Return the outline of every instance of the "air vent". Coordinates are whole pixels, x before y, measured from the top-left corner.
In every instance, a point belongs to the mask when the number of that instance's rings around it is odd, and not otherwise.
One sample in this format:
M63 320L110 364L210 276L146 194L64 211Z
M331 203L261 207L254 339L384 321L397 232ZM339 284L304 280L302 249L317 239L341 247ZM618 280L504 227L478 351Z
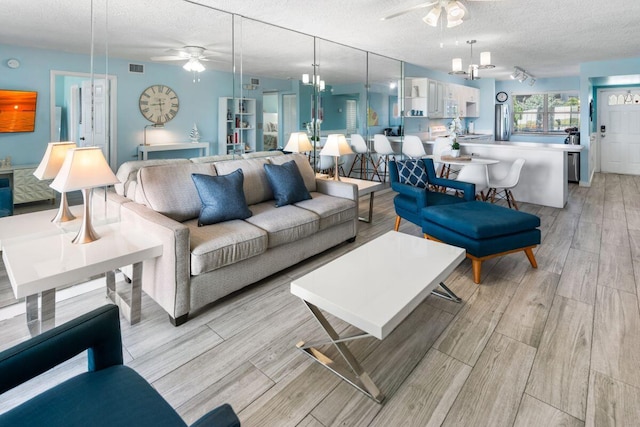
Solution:
M136 73L143 74L144 72L144 65L138 64L131 64L130 62L129 67L129 72L132 73Z
M260 83L259 84L259 79L255 78L251 78L251 85L256 85L257 87Z

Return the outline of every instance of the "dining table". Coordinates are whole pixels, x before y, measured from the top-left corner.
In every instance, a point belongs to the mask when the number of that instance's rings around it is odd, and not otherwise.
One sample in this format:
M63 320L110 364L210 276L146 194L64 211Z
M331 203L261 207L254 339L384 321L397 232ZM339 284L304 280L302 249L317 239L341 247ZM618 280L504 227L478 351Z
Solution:
M463 156L459 157L445 156L428 155L423 157L432 159L436 163L440 163L441 165L439 176L448 179L451 172L451 166L467 166L471 165L478 166L484 166L485 168L490 165L496 164L500 162L500 160L475 156Z

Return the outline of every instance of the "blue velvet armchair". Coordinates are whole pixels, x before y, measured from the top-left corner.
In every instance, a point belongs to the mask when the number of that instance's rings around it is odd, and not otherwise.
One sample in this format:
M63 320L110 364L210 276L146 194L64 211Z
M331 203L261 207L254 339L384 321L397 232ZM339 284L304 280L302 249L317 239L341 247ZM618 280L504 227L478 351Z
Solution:
M36 396L24 403L0 415L0 425L11 426L21 425L54 427L63 426L187 426L178 414L146 380L130 368L123 365L123 359L118 306L106 305L0 353L0 395L84 351L88 351L88 370ZM241 426L231 406L225 404L211 411L193 424L199 426Z
M9 216L13 215L13 199L12 192L9 179L5 178L0 178L0 217Z
M394 228L397 232L403 218L421 227L422 221L421 210L428 206L432 206L458 203L475 200L475 184L437 177L432 159L426 159L393 161L389 161L389 174L392 189L398 193L394 199L394 206L397 214ZM420 186L410 184L401 176L400 169L406 164L402 162L421 162L426 174L426 185ZM451 188L463 192L463 198L431 189L432 185L439 188Z

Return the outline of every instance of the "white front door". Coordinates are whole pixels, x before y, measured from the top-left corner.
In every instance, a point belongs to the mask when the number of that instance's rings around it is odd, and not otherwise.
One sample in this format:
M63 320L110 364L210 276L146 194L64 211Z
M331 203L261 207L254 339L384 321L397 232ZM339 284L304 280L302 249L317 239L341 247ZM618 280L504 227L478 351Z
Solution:
M297 111L297 96L294 94L285 94L283 97L283 110L282 123L283 133L282 131L283 140L278 144L282 147L286 146L287 143L292 132L298 132L299 130Z
M607 173L614 173L640 175L640 90L636 88L617 88L615 89L604 89L598 91L598 126L596 130L600 136L601 146L601 171Z
M109 147L107 143L108 139L108 115L109 111L108 104L108 80L104 79L94 79L94 90L92 95L91 88L91 80L82 81L82 119L84 141L80 141L82 146L97 146L101 148L106 159L110 158L108 151Z

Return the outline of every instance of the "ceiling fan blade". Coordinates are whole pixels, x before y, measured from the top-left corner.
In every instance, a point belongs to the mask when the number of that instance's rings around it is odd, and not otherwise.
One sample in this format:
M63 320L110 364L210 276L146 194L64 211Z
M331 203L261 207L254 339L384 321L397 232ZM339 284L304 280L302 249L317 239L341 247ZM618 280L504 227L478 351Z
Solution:
M381 18L381 20L386 20L391 19L396 17L413 11L416 10L425 8L438 4L438 1L433 1L435 2L430 2L421 4L405 9L402 11L389 15L385 17Z
M171 61L184 60L189 59L179 56L174 55L171 55L167 56L157 56L149 58L153 61Z

